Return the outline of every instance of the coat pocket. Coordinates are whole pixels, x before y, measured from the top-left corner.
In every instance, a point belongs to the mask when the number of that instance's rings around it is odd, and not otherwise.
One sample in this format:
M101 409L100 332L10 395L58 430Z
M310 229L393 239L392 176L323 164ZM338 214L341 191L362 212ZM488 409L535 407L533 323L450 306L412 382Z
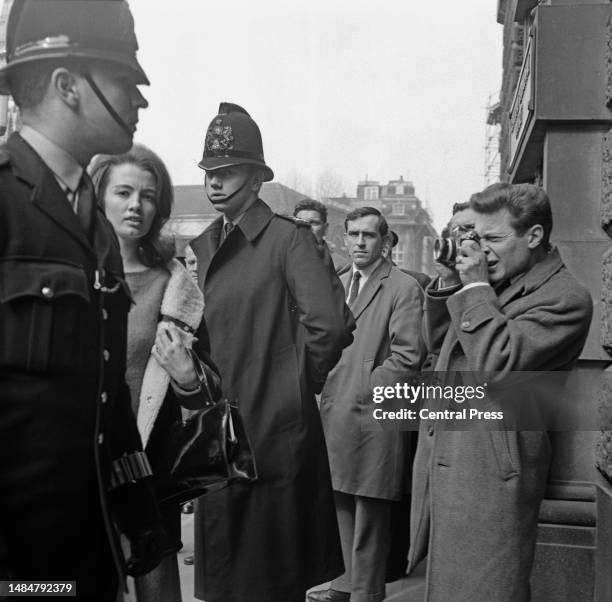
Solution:
M371 402L373 393L372 391L371 376L374 369L375 360L373 359L363 361L361 375L361 385L358 397L358 403L365 406Z
M301 423L303 419L301 390L296 346L292 344L273 354L271 360L273 366L275 377L271 383L272 389L269 393L269 398L280 398L282 402L278 404L278 428L284 429Z
M83 324L86 304L91 300L87 277L83 268L73 265L54 262L16 259L0 262L0 331L2 335L0 342L0 366L30 372L48 371L52 359L54 365L61 363L66 350L70 356L65 363L73 368L81 353L86 326Z
M498 472L501 479L505 481L518 476L520 472L518 446L518 435L517 431L507 430L489 431L492 446Z

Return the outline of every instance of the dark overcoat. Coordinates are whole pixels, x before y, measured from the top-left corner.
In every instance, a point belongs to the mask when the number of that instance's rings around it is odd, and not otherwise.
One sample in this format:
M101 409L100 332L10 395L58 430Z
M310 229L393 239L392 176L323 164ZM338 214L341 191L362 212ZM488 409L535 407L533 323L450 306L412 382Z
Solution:
M355 324L346 308L342 285L317 250L308 224L275 214L259 199L246 213L217 250L223 219L218 217L191 245L198 259L198 279L204 293L206 322L210 333L211 354L220 371L224 392L238 403L253 445L260 479L253 485L236 485L200 499L195 515L196 595L210 602L291 602L304 599L305 589L340 575L343 569L327 456L315 394L349 342Z
M130 303L116 237L99 207L95 220L95 239L92 246L55 178L32 148L17 134L0 151L0 548L0 576L23 580L77 580L79 598L89 600L115 600L118 571L124 570L111 510L115 506L114 518L130 531L152 525L159 519L150 487L144 483L127 485L108 496L112 460L141 448L125 380L126 320Z
M428 552L426 601L519 602L529 600L529 580L534 553L539 508L545 490L550 460L550 445L547 432L510 430L464 431L443 430L434 421L423 420L421 426L414 468L411 530L410 567L414 567ZM581 353L591 320L592 304L589 294L566 269L557 251L552 251L497 296L492 286L478 286L450 295L436 290L437 280L427 289L424 318L431 350L439 354L436 371L470 371L500 376L515 371L553 371L569 369Z
M422 291L417 282L386 261L382 261L369 277L352 307L357 326L354 342L344 350L341 359L329 375L322 392L320 411L330 458L333 489L348 494L398 501L404 492L412 460L409 449L412 433L395 429L374 430L376 423L368 425L363 414L371 414L372 389L378 386L393 386L397 383L407 381L417 373L425 352L421 336L422 306ZM341 277L345 285L353 273L349 271Z

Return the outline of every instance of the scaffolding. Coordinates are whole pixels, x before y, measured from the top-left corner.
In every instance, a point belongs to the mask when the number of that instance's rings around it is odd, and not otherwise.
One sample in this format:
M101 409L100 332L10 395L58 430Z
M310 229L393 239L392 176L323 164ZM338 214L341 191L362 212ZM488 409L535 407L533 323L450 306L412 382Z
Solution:
M501 131L501 106L499 100L493 100L499 98L499 94L495 95L490 95L488 101L486 109L485 144L484 186L487 186L500 180L501 160L499 147Z

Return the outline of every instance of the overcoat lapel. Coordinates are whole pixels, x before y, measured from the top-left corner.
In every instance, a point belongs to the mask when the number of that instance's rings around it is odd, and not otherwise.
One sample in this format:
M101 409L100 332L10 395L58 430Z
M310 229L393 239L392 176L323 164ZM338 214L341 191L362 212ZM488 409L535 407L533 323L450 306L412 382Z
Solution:
M362 289L359 293L351 309L356 321L374 298L381 287L385 278L387 278L392 267L391 264L383 260L380 264L370 276Z
M203 283L206 274L218 247L222 228L223 220L222 216L218 216L196 239L189 243L198 259L198 280Z
M93 255L93 250L80 222L50 169L48 169L40 157L19 135L15 134L9 140L7 147L11 155L15 157L14 168L15 175L33 187L31 199L34 205L62 228L69 235L78 240L89 253Z
M215 268L228 249L234 248L233 241L239 233L232 231L227 239L229 246L224 243L219 246L223 225L223 216L219 216L206 228L202 234L191 243L191 247L198 258L198 266L199 281L204 283L209 275ZM259 198L246 212L236 227L248 242L252 243L266 227L274 215L271 209Z
M544 259L536 264L527 272L519 278L506 289L500 293L499 298L500 307L504 307L517 297L523 294L528 294L540 287L543 283L554 275L563 265L561 257L557 249L555 247Z
M97 205L95 209L96 215L94 222L94 230L93 243L98 266L106 270L112 271L117 276L123 273L123 266L119 250L119 245L117 237L113 227L107 219L101 206Z
M265 228L272 218L274 214L268 205L264 203L261 199L258 199L245 213L237 226L243 233L245 237L250 243L254 241Z
M211 261L213 256L215 255L220 243L221 235L223 228L223 217L220 216L213 221L208 230L208 235L206 238L206 252L209 262Z

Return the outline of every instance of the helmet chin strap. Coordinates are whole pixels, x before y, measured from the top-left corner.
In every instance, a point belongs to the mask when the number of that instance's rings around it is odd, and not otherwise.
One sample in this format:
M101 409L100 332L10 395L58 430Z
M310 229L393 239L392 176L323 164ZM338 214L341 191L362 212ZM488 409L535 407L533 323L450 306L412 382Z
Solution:
M249 176L241 186L232 193L223 198L223 202L230 200L232 198L246 187L249 182L250 178ZM207 191L206 193L207 197L210 202L214 204L214 202L209 195Z
M133 136L133 132L110 104L93 79L88 70L83 70L83 75L92 90L106 110L120 127L131 137Z

